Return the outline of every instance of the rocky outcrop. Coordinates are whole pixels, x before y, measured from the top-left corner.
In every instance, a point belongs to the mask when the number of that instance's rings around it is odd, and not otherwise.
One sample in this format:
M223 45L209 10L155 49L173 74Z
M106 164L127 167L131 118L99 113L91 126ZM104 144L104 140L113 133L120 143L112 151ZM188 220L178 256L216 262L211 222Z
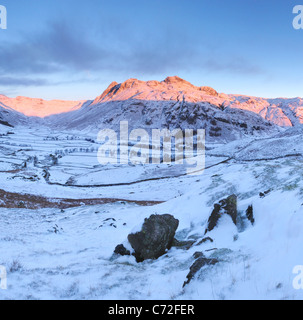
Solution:
M214 240L213 239L209 237L206 237L204 238L199 242L196 244L199 245L203 244L207 242L213 243Z
M162 82L168 85L186 86L194 89L198 89L196 87L189 82L177 76L172 76L168 77Z
M113 95L114 95L117 90L118 92L118 90L120 86L117 82L115 82L115 81L111 83L108 87L102 94L101 96L97 98L94 102L97 103L101 101L103 101L101 100L107 96L109 96L113 97Z
M205 92L205 94L213 96L218 96L218 92L212 88L208 86L203 86L199 88L199 90Z
M253 206L251 205L247 208L246 212L246 216L249 221L250 221L253 226L255 222L255 221L253 213Z
M114 251L115 254L123 256L129 255L127 256L131 255L130 251L125 248L123 244L119 244L121 245L117 245Z
M225 214L229 215L232 219L233 222L236 226L237 222L237 197L236 195L232 195L228 197L228 198L220 200L219 203L216 203L212 212L209 218L207 227L205 231L205 234L210 231L211 231L216 227L218 222L221 217Z
M180 241L176 239L174 239L172 245L172 247L176 247L177 249L181 249L188 250L192 247L195 242L195 240L181 241Z
M206 86L196 86L185 80L177 76L168 77L161 82L156 80L144 81L132 78L127 80L122 83L112 82L106 90L92 102L92 106L102 102L114 101L124 101L128 99L148 100L159 101L182 101L186 97L185 101L191 102L204 101L208 95L211 100L216 97L219 97L217 91L210 87Z
M187 276L187 280L184 282L183 287L190 283L190 282L194 277L200 269L207 265L214 265L219 262L217 259L212 259L206 258L202 252L196 252L193 257L196 259L195 261L190 268L190 271Z
M265 198L271 191L270 188L269 190L262 192L259 193L259 197L261 198Z
M134 255L138 263L148 259L156 259L165 254L166 250L171 248L174 239L175 233L179 225L179 221L169 214L163 215L153 215L144 221L141 231L128 235L128 240L134 250Z

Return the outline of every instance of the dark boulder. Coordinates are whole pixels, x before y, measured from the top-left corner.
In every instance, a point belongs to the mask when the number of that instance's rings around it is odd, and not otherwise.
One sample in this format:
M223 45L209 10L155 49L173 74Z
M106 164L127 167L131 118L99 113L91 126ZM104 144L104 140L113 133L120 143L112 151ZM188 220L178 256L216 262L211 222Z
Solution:
M246 212L246 216L249 221L250 221L253 226L255 222L255 221L253 213L253 206L251 205L247 208Z
M268 195L271 191L270 188L269 190L262 192L259 193L260 198L263 198Z
M119 244L121 245L117 245L114 251L114 253L122 256L130 255L130 251L125 248L123 244Z
M128 240L134 250L134 255L138 263L148 259L156 259L165 254L166 250L171 248L174 240L175 233L179 225L179 221L169 214L163 215L153 215L144 221L141 231L133 234L128 235Z
M225 214L229 215L232 219L233 222L236 226L237 222L237 197L236 195L232 195L228 197L228 198L220 200L219 203L216 203L212 212L209 218L208 223L207 230L206 228L205 234L210 231L214 229L217 225L219 219Z

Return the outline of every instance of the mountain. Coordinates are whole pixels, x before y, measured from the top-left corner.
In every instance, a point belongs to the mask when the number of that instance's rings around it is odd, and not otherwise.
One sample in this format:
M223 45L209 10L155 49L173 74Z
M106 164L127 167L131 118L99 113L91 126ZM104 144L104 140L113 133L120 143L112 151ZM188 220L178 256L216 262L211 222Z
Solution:
M198 102L206 100L208 101L210 96L213 97L217 97L218 93L213 89L209 87L197 87L186 81L176 76L174 77L167 77L163 82L155 81L142 81L135 79L130 79L120 84L116 82L112 82L108 88L104 91L102 95L98 97L94 100L93 104L97 104L110 101L119 101L131 99L161 101L182 101L183 99L189 102Z
M103 128L119 129L120 121L128 120L130 128L143 128L148 131L155 128L205 129L208 137L212 140L229 141L247 136L256 136L280 133L280 127L295 127L303 123L303 99L299 98L288 99L282 98L270 99L248 96L219 93L213 88L206 86L196 86L174 75L162 81L142 81L135 79L129 79L122 83L112 82L104 92L93 100L81 101L67 101L55 100L49 101L24 97L10 98L0 95L0 106L7 110L19 112L19 116L36 117L42 118L40 123L60 130L69 129L96 132ZM0 109L0 114L3 118L3 113Z
M6 108L10 108L23 114L29 117L45 117L50 115L73 111L81 107L84 101L74 101L52 100L49 101L41 99L24 97L19 96L15 98L10 98L0 94L0 106Z
M22 124L26 125L28 122L28 117L27 117L23 114L1 103L0 104L0 127L5 127L10 128L8 127L13 127L18 124ZM0 100L4 97L0 95Z
M183 101L196 103L205 102L219 107L239 109L250 111L258 114L265 119L280 126L294 126L303 123L303 99L299 98L288 99L282 98L272 99L268 99L249 96L228 94L219 93L212 88L206 86L198 87L176 76L166 78L163 82L155 81L140 81L136 79L130 79L121 84L114 82L105 90L103 94L94 100L93 105L111 101L123 101L131 99L141 100L166 101Z
M303 218L303 166L303 130L301 114L301 99L270 99L222 94L209 87L197 87L177 77L170 77L161 82L130 79L121 84L114 82L98 97L92 101L52 103L55 107L43 110L48 102L37 103L39 99L20 98L16 107L15 100L0 95L0 222L0 262L8 271L8 290L0 290L2 299L107 299L125 300L148 299L178 300L221 299L303 299L302 282L302 264ZM167 163L116 163L117 153L107 152L113 163L100 164L98 154L97 131L104 128L118 129L121 120L128 120L131 128L143 128L149 131L154 128L205 128L207 133L204 171L198 164L194 175L187 174L188 161ZM132 234L145 233L144 223L154 215L171 217L178 220L178 227L171 245L159 258L138 263L132 253L137 254L130 241ZM171 226L161 228L156 223L155 242L160 248ZM145 235L142 242L144 250L151 250ZM136 150L130 142L129 153ZM27 116L23 113L39 115Z
M235 108L232 104L233 100L230 96L222 94L211 88L205 86L197 87L178 77L169 77L162 81L142 81L135 79L130 79L120 84L114 82L98 97L92 101L87 101L77 110L63 114L50 116L45 119L47 124L58 129L88 130L94 132L104 128L119 130L120 122L127 120L130 128L143 128L148 131L157 128L205 129L207 137L211 140L229 141L252 135L257 136L278 133L280 129L274 124L252 110L243 110L235 103Z

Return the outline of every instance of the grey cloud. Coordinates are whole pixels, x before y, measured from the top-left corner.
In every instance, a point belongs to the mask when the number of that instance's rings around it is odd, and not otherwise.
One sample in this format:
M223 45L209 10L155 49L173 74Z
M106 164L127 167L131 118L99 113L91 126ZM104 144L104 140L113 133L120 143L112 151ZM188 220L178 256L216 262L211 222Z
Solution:
M263 74L266 72L265 71L256 65L253 64L240 57L235 57L227 59L226 58L208 59L204 64L204 68L210 72L228 72L236 74L257 75Z
M65 24L53 24L46 34L37 34L29 38L24 38L23 41L15 43L2 43L0 46L0 70L3 72L12 72L16 74L26 74L31 73L36 74L53 73L68 70L82 70L93 67L93 63L97 61L102 53L95 45L84 39L79 40L76 34L71 31Z
M0 76L0 83L1 93L3 92L2 87L28 87L33 86L37 87L48 86L54 86L67 85L76 83L91 82L95 82L101 80L94 78L90 79L84 78L80 78L75 80L59 81L50 81L46 79L40 78L30 78L15 76L11 77L7 76Z
M242 73L257 74L263 71L239 58L234 61L221 62L221 59L208 58L213 55L207 50L207 44L191 37L188 32L168 27L162 30L152 30L142 35L139 30L133 30L131 26L125 22L114 21L109 23L105 21L102 25L95 26L94 30L82 29L78 27L72 27L65 23L50 24L47 32L38 33L29 37L24 37L22 41L0 44L0 72L5 75L9 73L10 77L0 79L0 84L5 85L11 84L28 85L51 85L47 80L34 79L39 75L48 78L46 75L62 73L66 78L70 74L77 74L84 71L95 73L103 72L121 74L143 74L149 77L160 73L171 74L193 70L204 70L212 72L228 71L234 73ZM32 76L34 80L17 79L17 76ZM94 39L89 36L97 35Z
M32 79L16 77L12 77L0 76L0 86L40 86L44 86L49 84L49 82L43 79Z

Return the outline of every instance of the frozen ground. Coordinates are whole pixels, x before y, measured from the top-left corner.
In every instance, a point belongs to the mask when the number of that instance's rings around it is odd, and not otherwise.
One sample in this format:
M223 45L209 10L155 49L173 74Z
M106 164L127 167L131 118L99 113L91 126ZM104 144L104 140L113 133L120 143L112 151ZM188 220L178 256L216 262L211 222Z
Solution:
M0 264L7 268L7 290L0 290L0 299L244 299L303 299L303 291L293 289L293 267L303 264L302 246L303 240L303 186L302 129L298 128L283 132L272 138L244 139L226 144L207 144L206 169L201 175L191 176L184 175L184 167L175 165L114 166L104 167L97 162L97 144L93 141L96 137L73 132L56 134L47 129L10 129L11 135L2 127L0 142L0 190L21 194L20 198L16 199L17 207L23 194L34 194L42 197L76 199L115 198L121 201L100 205L82 206L63 210L59 208L30 210L21 203L18 208L6 208L5 197L0 200ZM181 221L176 236L179 240L194 239L198 242L188 250L173 248L157 260L137 264L133 257L113 257L114 246L126 241L128 234L147 217L155 213L173 215ZM218 227L208 234L215 242L196 245L204 236L206 224L215 202L232 194L238 195L238 211L242 217L248 205L253 205L255 221L254 227L244 219L242 224L236 227L229 217L222 218ZM193 253L200 250L208 257L216 257L220 262L216 265L202 268L189 285L182 287L193 261ZM128 200L157 201L163 202L153 206L136 204ZM49 155L61 155L56 160ZM260 193L266 191L265 197L260 197Z

